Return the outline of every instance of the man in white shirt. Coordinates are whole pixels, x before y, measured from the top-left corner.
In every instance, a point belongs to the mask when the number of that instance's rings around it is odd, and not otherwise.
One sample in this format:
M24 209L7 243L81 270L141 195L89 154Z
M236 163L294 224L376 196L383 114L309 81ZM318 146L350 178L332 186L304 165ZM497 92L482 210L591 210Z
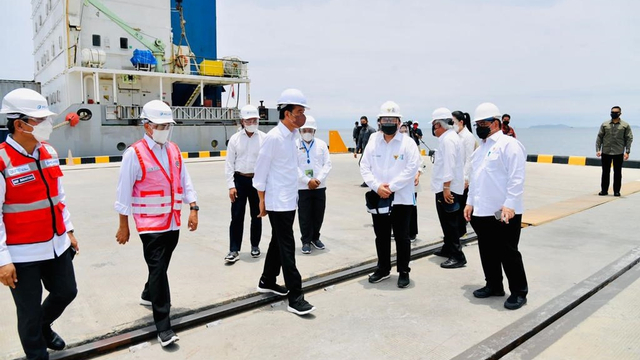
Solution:
M455 111L453 113L454 128L460 137L463 150L464 166L464 192L460 197L459 225L460 229L459 233L463 237L467 232L467 222L464 216L464 208L466 205L468 194L469 181L471 165L471 156L478 145L475 137L471 132L471 125L470 116L467 112Z
M288 295L288 305L287 310L298 315L306 315L316 309L305 300L302 290L302 279L295 262L295 242L293 230L298 193L298 166L296 142L296 130L305 124L304 110L308 108L306 98L298 89L287 89L281 95L278 101L279 117L280 121L276 127L269 131L265 137L256 162L253 186L257 189L260 201L260 217L269 216L272 231L272 236L266 256L263 272L257 287L258 292L271 293L283 296ZM282 267L286 288L277 284L276 279L280 272Z
M390 278L391 232L393 228L396 245L397 255L398 287L405 288L410 284L409 272L410 250L409 225L412 208L415 203L414 190L414 183L421 161L419 150L412 139L401 134L398 130L401 124L401 116L398 105L394 102L389 101L384 103L378 116L381 124L381 133L371 138L363 154L360 171L364 181L372 191L376 192L381 199L387 199L392 198L392 208L390 212L380 214L372 213L378 262L376 271L370 275L368 280L371 284Z
M17 309L18 333L23 349L28 359L49 359L47 349L62 350L66 345L63 339L51 329L51 325L63 312L76 296L77 290L72 260L75 253L79 251L66 203L58 157L54 148L46 143L53 129L50 116L56 115L48 109L48 103L42 95L30 89L23 88L10 91L3 99L0 113L7 114L7 127L10 133L4 143L0 144L0 171L4 177L0 184L0 198L3 202L0 217L0 282L10 288ZM43 283L48 293L46 300L42 301Z
M431 182L431 189L435 194L436 208L441 227L444 235L443 248L435 255L447 257L446 261L439 265L443 268L458 268L464 266L467 262L460 243L459 222L459 214L460 208L459 197L464 193L464 162L461 144L458 135L453 129L452 113L446 108L439 108L432 113L432 134L438 138L438 146L433 167Z
M302 254L311 254L311 245L319 250L325 249L325 245L320 239L320 230L322 226L326 207L326 179L331 169L331 163L327 144L322 140L314 137L317 129L316 120L310 116L306 116L306 122L300 129L301 139L296 139L296 145L298 149L298 206L299 224L301 232L302 248Z
M465 218L470 222L478 237L478 243L482 265L486 282L486 286L473 292L475 297L505 296L502 280L502 268L507 276L511 293L503 305L508 309L515 310L523 306L527 300L528 287L522 257L518 249L522 218L526 155L525 149L519 141L512 137L502 134L500 120L500 111L493 103L483 103L476 109L474 119L477 127L476 131L481 143L472 156L471 175L469 195L464 212Z
M241 119L242 129L230 138L227 147L227 153L225 161L225 173L231 204L230 243L229 253L225 258L226 262L232 264L238 260L242 242L246 205L248 200L250 208L251 225L250 230L251 256L255 258L260 256L259 244L262 232L262 219L258 216L260 212L258 193L252 185L255 163L263 140L266 135L258 129L259 112L257 108L251 105L245 105L241 110Z
M124 245L129 241L130 233L128 221L129 215L133 215L137 230L143 244L144 257L149 271L147 280L140 298L140 305L151 306L160 344L164 347L180 340L171 327L170 316L171 299L167 272L172 254L178 242L181 219L181 209L184 202L191 206L187 224L190 231L197 230L199 208L196 203L196 193L188 173L182 162L181 152L176 144L168 140L171 128L174 123L171 108L160 100L153 100L144 105L140 116L143 122L145 133L143 138L129 147L123 155L114 209L119 213L119 227L116 234L117 243Z

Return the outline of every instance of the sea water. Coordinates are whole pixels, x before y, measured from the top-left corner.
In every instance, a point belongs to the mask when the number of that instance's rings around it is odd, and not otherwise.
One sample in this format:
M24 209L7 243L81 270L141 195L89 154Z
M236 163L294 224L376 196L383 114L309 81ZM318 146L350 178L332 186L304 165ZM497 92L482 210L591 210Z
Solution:
M518 140L524 145L527 154L539 154L565 156L577 156L596 157L596 152L595 143L599 128L597 127L534 127L532 128L514 128ZM339 132L345 144L349 148L354 148L355 144L352 138L352 129L337 129ZM429 148L437 148L437 139L431 135L431 128L423 129L423 140ZM328 142L328 134L330 129L318 129L316 135L320 138ZM640 160L640 151L636 151L632 145L632 151L629 158L635 160ZM640 136L640 129L634 126L631 130L635 131L637 136ZM638 143L635 148L640 148L640 139ZM426 148L422 143L420 148Z

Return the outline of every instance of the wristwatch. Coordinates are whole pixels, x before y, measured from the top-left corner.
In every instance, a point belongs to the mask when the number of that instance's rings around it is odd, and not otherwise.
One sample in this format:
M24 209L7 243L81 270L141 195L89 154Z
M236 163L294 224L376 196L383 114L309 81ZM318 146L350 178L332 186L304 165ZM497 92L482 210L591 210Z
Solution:
M194 205L196 206L192 206L191 205L190 210L195 211L199 211L199 209L200 209L198 205Z

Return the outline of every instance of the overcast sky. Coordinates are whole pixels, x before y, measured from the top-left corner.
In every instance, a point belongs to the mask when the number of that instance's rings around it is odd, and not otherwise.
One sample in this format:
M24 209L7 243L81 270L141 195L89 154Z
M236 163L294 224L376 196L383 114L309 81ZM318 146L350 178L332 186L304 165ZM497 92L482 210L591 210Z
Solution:
M270 0L218 0L218 57L233 55L249 61L252 103L264 100L267 106L274 106L281 91L289 87L300 88L306 96L316 118L336 125L339 120L353 122L361 115L375 116L384 100L393 100L399 104L405 119L428 121L433 110L442 106L471 113L480 102L492 101L504 112L511 113L514 127L560 123L576 126L597 126L607 117L611 106L622 105L624 118L637 125L640 114L640 23L636 20L640 10L640 2L632 0L495 0L491 1L469 0L445 1L419 0L304 0L292 1ZM6 53L0 59L0 78L31 79L33 69L30 12L30 1L4 1L0 2L0 27Z

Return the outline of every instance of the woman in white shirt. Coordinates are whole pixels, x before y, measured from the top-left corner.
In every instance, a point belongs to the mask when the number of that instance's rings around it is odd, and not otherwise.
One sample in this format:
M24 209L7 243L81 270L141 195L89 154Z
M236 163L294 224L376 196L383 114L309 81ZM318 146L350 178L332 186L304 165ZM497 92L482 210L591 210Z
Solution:
M461 237L467 233L467 221L464 219L463 210L466 204L468 194L469 180L471 165L470 159L474 151L478 146L475 136L471 133L471 122L469 113L464 113L460 111L454 111L453 114L454 128L461 139L461 142L463 146L464 164L464 194L459 198L461 207L460 213L459 226L460 226L459 231Z

